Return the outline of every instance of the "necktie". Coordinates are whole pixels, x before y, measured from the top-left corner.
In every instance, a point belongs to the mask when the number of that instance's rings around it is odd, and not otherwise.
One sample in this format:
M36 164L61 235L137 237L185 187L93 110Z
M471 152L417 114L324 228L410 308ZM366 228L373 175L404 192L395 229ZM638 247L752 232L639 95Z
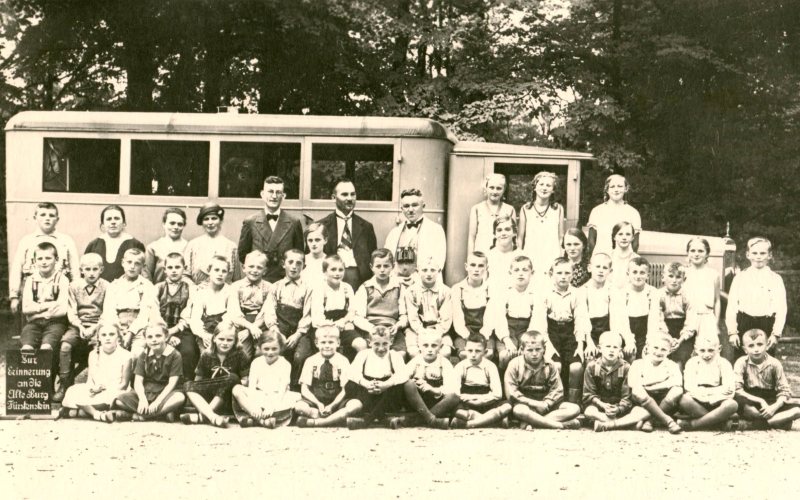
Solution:
M320 368L320 374L319 379L323 382L333 381L333 368L329 359L325 359L323 363Z
M349 228L348 223L347 217L344 221L344 228L342 234L341 242L341 246L346 249L352 249L352 235Z

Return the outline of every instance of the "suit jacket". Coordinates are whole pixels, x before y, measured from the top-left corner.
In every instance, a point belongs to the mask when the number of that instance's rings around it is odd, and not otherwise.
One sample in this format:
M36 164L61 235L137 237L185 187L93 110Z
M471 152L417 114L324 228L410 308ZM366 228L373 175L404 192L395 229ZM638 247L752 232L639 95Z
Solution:
M238 250L239 260L243 263L247 254L254 250L259 250L268 255L268 264L264 274L265 279L272 283L284 277L284 272L281 262L285 251L291 249L304 250L303 229L300 220L288 214L285 210L281 210L274 232L267 221L263 210L247 218L243 223L239 239ZM276 256L277 260L269 259L270 255Z
M359 274L358 285L371 278L373 274L370 267L370 262L371 254L377 247L377 242L375 233L372 224L357 215L353 212L352 219L352 229L353 251ZM337 253L339 237L338 233L336 213L335 211L317 222L326 227L328 235L328 240L324 249L326 255L332 255ZM354 291L358 289L355 285Z
M446 245L446 237L442 226L424 216L423 221L419 229L417 241L417 262L421 262L424 259L432 257L438 266L443 270L447 254ZM392 228L387 236L385 243L385 248L389 249L396 257L400 237L405 226L405 222Z

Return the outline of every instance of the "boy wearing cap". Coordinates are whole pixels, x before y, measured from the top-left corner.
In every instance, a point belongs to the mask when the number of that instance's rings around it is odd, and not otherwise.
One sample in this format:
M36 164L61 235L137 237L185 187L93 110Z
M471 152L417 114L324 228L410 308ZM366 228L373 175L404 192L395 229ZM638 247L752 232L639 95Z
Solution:
M240 269L238 262L237 245L221 233L225 210L216 202L207 202L201 208L196 220L197 224L203 227L205 234L195 238L188 243L184 252L187 276L198 286L205 286L209 280L208 269L213 257L220 256L232 264L225 281L229 284L240 277Z

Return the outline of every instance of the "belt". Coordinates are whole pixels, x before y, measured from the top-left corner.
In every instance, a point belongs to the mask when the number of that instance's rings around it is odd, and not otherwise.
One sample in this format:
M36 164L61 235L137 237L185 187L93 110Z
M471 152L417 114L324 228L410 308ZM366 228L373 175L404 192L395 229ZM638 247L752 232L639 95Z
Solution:
M141 310L137 308L126 308L124 309L117 309L117 313L137 313Z

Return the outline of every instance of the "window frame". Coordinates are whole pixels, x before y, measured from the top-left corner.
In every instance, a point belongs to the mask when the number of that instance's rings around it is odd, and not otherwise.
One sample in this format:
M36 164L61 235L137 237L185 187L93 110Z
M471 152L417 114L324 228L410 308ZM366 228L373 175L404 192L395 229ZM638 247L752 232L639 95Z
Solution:
M118 161L118 168L121 164L124 153L124 137L111 136L107 134L79 135L72 133L54 133L48 132L40 135L41 141L39 146L37 155L33 155L35 161L39 160L37 170L39 190L43 195L50 197L68 196L72 195L93 196L119 196L121 188L122 180L121 175L118 179L117 188L117 192L105 193L93 192L63 191L49 191L45 190L44 167L45 158L44 154L45 142L50 139L63 140L91 140L98 141L107 140L119 142L119 151L120 157Z

